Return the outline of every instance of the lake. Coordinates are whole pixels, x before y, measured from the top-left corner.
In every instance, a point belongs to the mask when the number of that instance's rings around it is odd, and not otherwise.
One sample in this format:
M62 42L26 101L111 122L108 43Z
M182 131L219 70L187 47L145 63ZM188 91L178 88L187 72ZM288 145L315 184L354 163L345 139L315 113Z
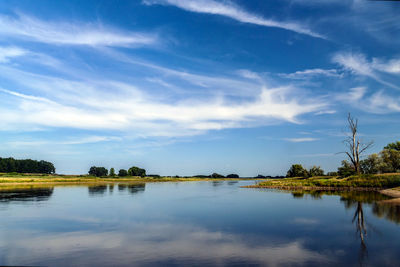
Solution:
M376 193L358 192L337 194L318 192L284 192L275 190L240 188L240 186L254 184L254 181L202 181L196 182L98 185L94 186L59 186L43 188L17 188L0 192L0 265L71 266L255 266L357 266L361 265L382 266L400 266L400 206L384 204L387 197Z

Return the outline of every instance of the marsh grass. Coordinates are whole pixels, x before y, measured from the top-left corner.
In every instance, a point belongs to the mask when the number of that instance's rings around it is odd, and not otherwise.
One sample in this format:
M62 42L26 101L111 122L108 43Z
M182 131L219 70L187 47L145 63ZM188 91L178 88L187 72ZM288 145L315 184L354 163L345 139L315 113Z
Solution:
M127 176L119 178L120 177L96 177L84 175L57 175L35 174L27 174L5 173L0 173L0 187L13 184L22 184L20 185L29 184L94 184L115 183L128 182L126 183L139 182L141 183L146 182L170 182L193 181L204 181L227 180L239 180L241 179L229 178L221 179L206 178L186 177L182 178L168 177L149 177Z
M254 186L249 187L260 187L279 188L288 187L299 188L303 187L307 188L318 187L341 188L376 188L380 189L389 188L400 187L400 174L398 173L391 174L373 175L356 175L344 178L336 177L323 176L319 177L303 178L293 178L275 179L271 179L264 181L260 182Z

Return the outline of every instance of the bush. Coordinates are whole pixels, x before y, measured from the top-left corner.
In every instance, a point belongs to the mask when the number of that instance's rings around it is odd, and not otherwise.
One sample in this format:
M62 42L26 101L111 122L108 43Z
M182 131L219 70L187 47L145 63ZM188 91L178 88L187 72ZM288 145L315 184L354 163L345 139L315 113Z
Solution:
M239 175L235 174L230 174L225 177L229 178L239 178Z
M348 161L344 160L342 162L342 166L338 168L338 175L341 177L347 177L356 174L356 172L354 168Z
M287 173L287 177L309 177L309 175L306 169L305 170L301 164L293 164L290 169L289 169Z
M322 176L324 175L324 171L318 166L317 168L317 166L313 166L308 172L309 176L313 177L314 176Z
M120 169L118 175L118 176L123 177L127 176L128 175L128 171L124 169Z
M108 172L108 170L104 167L100 167L92 166L89 171L89 175L95 176L98 177L103 176L107 176Z
M146 175L146 170L135 166L131 167L128 171L128 174L131 176L136 176L145 177Z
M216 173L213 173L211 176L211 178L224 178L224 176L220 174Z

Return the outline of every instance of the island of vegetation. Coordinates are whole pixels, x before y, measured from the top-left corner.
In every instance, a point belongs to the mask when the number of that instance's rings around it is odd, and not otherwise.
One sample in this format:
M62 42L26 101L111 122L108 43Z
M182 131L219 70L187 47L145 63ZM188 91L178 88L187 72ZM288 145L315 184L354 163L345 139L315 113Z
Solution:
M318 166L314 166L306 170L301 164L293 164L288 171L284 178L276 179L267 179L250 186L245 186L251 188L272 188L286 190L302 190L306 191L319 190L348 191L377 191L393 197L400 198L400 141L391 143L384 147L382 151L376 154L371 154L361 160L363 154L373 143L362 143L358 137L358 121L349 115L348 119L350 134L344 141L347 151L343 152L349 160L343 160L341 165L336 172L328 172L327 174Z

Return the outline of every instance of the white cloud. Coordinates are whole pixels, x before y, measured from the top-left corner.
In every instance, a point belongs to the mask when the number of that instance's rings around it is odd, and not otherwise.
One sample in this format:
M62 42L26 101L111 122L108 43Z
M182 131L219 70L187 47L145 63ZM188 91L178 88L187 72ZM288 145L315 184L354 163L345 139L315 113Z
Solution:
M225 1L223 2L219 2L212 0L188 0L184 1L176 0L145 0L142 2L149 5L154 4L159 4L172 5L185 10L193 12L202 13L225 16L240 22L262 26L279 28L307 35L318 38L325 38L324 36L315 32L298 22L286 22L263 18L263 17L246 11L240 7L230 2Z
M28 129L32 127L67 127L83 129L107 129L127 131L146 136L175 136L199 134L209 130L266 125L272 122L283 121L298 123L298 116L308 113L313 113L326 109L327 103L318 99L313 99L299 93L297 89L289 86L272 88L256 86L258 94L250 99L238 101L230 100L223 95L209 96L202 98L186 98L172 103L161 96L153 97L137 87L120 82L106 80L90 81L74 81L33 74L2 66L0 75L4 75L36 93L23 93L2 89L3 94L2 99L7 100L7 106L0 109L3 115L0 119L3 130L15 127ZM248 82L246 86L255 86Z
M17 141L12 141L5 143L8 145L15 147L38 146L51 145L76 145L94 143L105 142L114 141L118 141L122 139L120 137L112 136L87 136L85 137L78 138L59 141L39 140Z
M384 63L378 59L374 59L370 62L364 54L358 53L339 52L333 56L332 60L336 63L340 64L346 69L354 73L355 74L369 77L375 80L380 83L393 88L400 89L400 87L390 82L388 82L381 78L378 72L394 73L398 73L400 66L400 61L396 60L392 60L388 62Z
M384 62L386 61L380 59L374 58L372 62L372 65L374 69L384 72L389 73L396 74L400 74L400 59L392 59L388 61Z
M27 51L21 48L13 46L9 46L3 47L0 46L0 63L6 63L8 62L10 58L19 57L24 55L27 54Z
M335 69L321 69L317 68L315 69L308 69L301 71L297 71L293 73L284 74L286 73L284 73L280 74L280 76L291 79L306 79L312 77L318 76L337 77L341 77L342 75Z
M360 53L353 53L342 52L335 54L333 57L333 61L341 65L346 69L361 75L369 76L373 78L375 78L375 76L371 67L366 58L366 56Z
M238 74L242 77L249 79L260 80L261 78L259 74L255 72L249 70L243 69L239 70L238 69L237 74Z
M310 142L320 140L317 138L307 137L301 138L286 138L282 139L290 142L298 143L301 142Z
M338 100L350 103L353 103L362 99L364 96L367 90L367 88L365 87L357 87L349 89L349 91L343 94L338 94L336 97Z
M367 94L368 91L366 87L355 87L357 88L352 88L347 92L342 94L338 94L335 98L339 101L344 102L363 110L366 112L380 114L396 112L400 112L400 98L388 95L382 90L376 92L370 95Z
M77 45L100 46L115 46L128 47L154 44L157 40L156 36L142 33L137 33L118 30L114 28L98 25L79 23L56 22L52 21L45 21L32 17L20 13L16 18L8 16L0 15L0 35L24 39L30 41L60 45Z

